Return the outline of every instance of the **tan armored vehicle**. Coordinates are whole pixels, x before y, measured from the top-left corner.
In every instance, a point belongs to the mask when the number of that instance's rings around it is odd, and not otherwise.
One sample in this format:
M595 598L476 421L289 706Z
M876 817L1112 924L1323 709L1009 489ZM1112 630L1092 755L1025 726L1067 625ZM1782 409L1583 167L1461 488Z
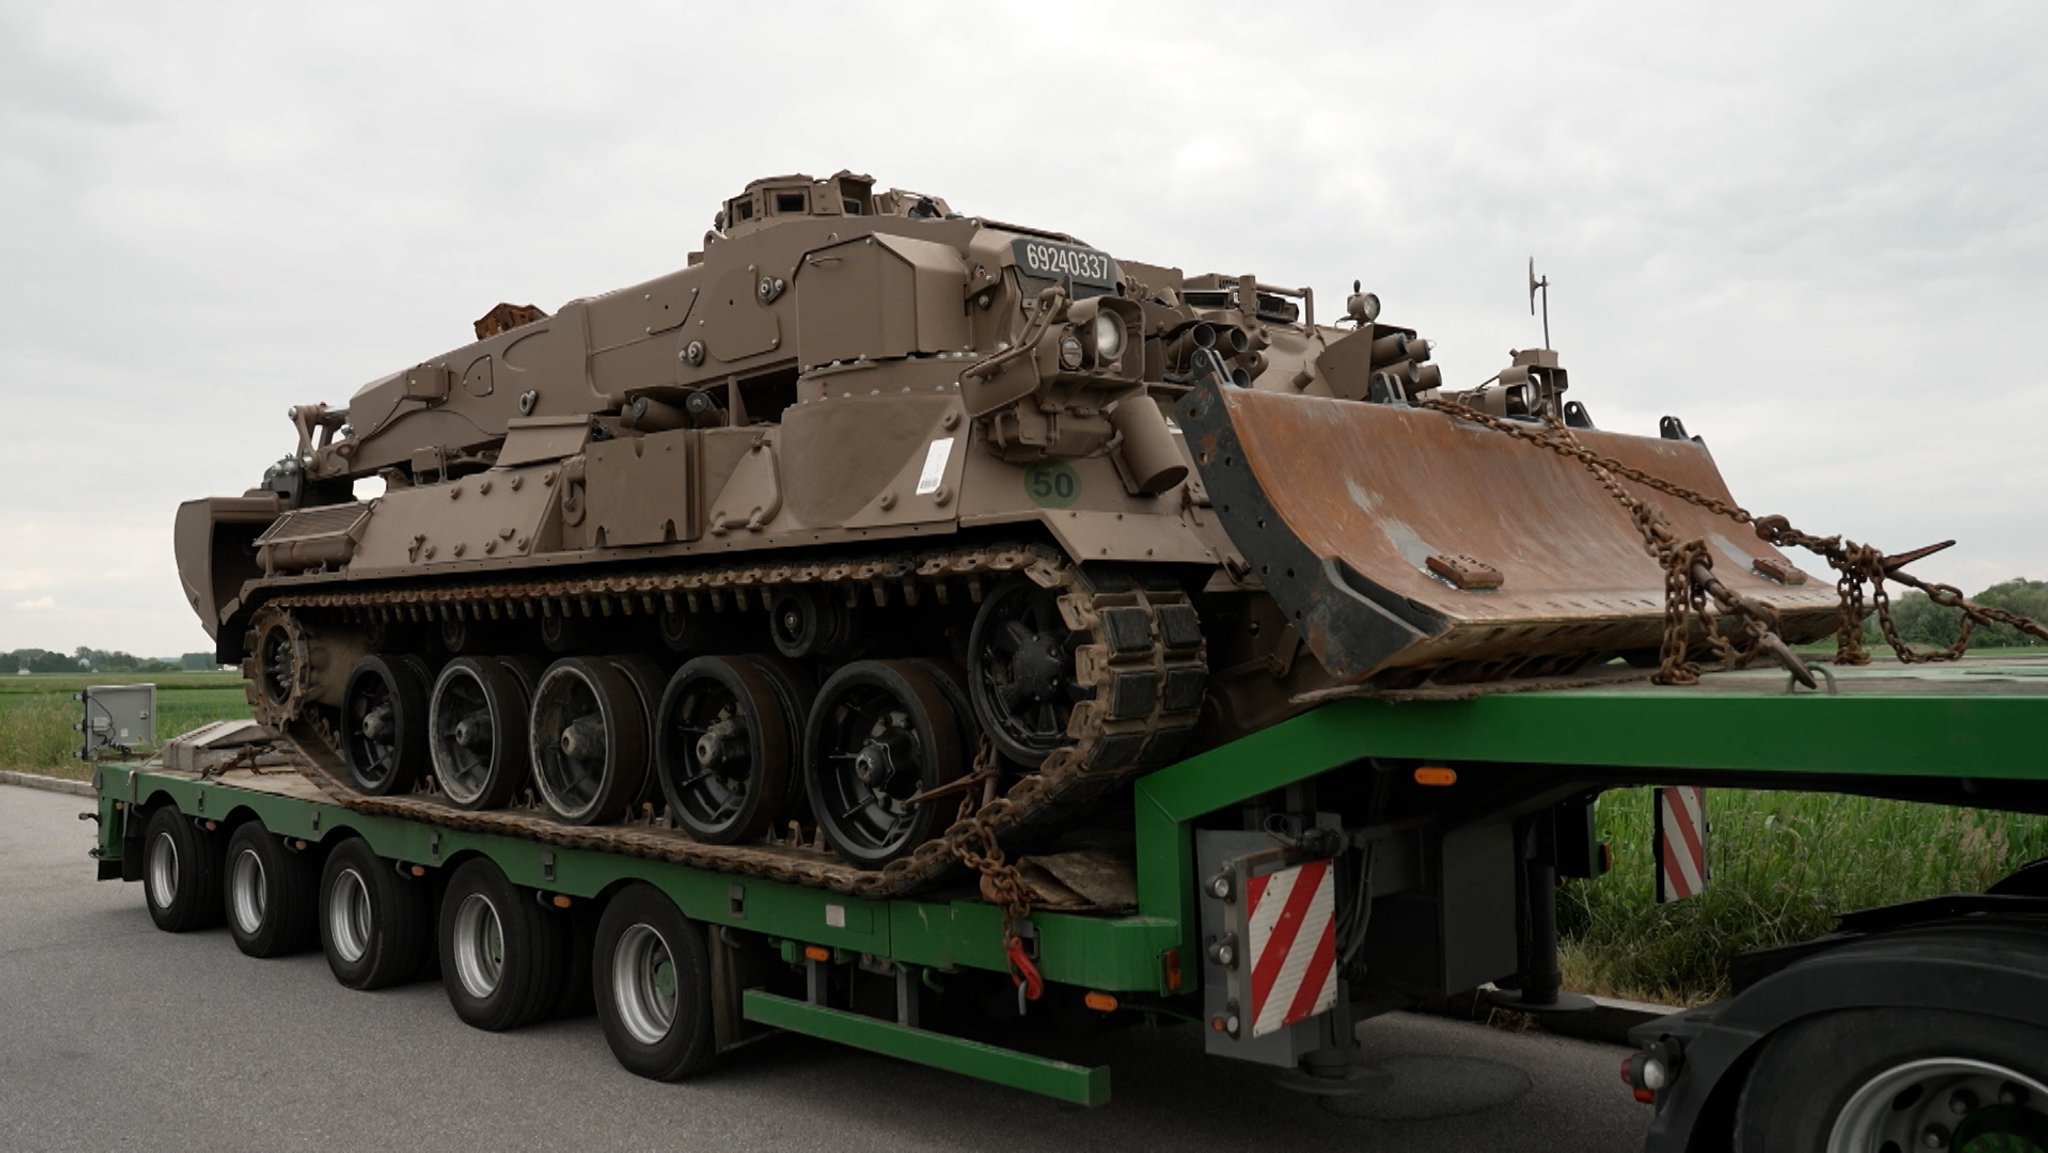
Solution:
M1668 576L1761 606L1787 641L1830 632L1838 602L1769 548L1686 502L1670 503L1669 535L1705 544L1689 561L1646 553L1632 468L1717 500L1728 496L1705 448L1670 420L1659 438L1593 430L1550 349L1527 351L1478 389L1448 391L1416 331L1380 322L1377 299L1354 289L1335 325L1319 323L1311 290L1121 259L1065 234L956 213L947 203L847 173L758 179L729 201L683 270L555 311L500 305L475 323L476 340L362 386L344 408L295 407L298 446L249 493L183 504L175 542L185 593L227 661L242 661L258 718L289 734L359 802L458 810L526 829L616 825L679 857L872 892L860 872L892 863L890 885L932 876L949 858L935 842L971 793L996 832L1044 832L1073 822L1133 772L1285 715L1318 689L1393 691L1575 675L1613 661L1683 660L1700 634L1666 636ZM1569 436L1579 459L1519 435Z

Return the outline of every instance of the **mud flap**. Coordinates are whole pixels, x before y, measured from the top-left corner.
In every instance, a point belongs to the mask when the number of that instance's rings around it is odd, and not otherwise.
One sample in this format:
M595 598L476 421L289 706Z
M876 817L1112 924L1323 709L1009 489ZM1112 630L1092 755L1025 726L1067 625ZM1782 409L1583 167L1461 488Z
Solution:
M1216 513L1254 576L1289 616L1314 656L1337 680L1485 680L1569 672L1589 662L1657 649L1663 628L1664 576L1627 513L1580 463L1427 409L1223 386L1211 375L1180 401L1176 413ZM1783 612L1785 639L1794 643L1826 635L1836 621L1833 585L1809 581L1779 553L1736 524L1691 505L1629 486L1664 510L1681 539L1706 539L1722 582ZM1577 429L1584 447L1710 496L1732 499L1703 443Z

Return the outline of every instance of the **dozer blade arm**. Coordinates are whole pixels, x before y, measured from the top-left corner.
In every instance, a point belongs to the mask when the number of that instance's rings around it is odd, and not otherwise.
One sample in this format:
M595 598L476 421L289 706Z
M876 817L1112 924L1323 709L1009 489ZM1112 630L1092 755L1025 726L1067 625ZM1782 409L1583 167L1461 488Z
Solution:
M1177 414L1212 504L1231 540L1323 667L1340 682L1482 681L1569 672L1591 662L1656 653L1665 620L1665 572L1647 553L1631 518L1580 463L1444 414L1408 407L1221 386L1210 376L1180 401ZM1837 606L1832 587L1809 583L1782 555L1732 522L1628 483L1630 492L1663 508L1679 538L1707 540L1725 585L1780 609L1787 642L1815 639L1833 628ZM1712 497L1729 499L1727 488L1703 444L1577 429L1584 447ZM1790 580L1784 584L1757 570L1758 560Z

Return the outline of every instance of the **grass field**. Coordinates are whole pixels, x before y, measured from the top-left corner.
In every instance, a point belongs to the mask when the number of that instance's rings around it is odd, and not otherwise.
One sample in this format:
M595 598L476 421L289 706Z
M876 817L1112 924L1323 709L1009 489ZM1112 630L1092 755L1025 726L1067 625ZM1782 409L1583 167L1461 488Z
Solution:
M81 706L71 698L87 685L154 682L157 687L156 735L159 742L212 720L246 718L249 714L239 675L233 672L179 672L154 674L38 675L0 677L0 768L27 770L83 779L90 773L72 754L79 746L79 736L73 727L81 717Z
M1614 871L1596 880L1567 882L1559 897L1566 981L1574 989L1690 1004L1724 994L1726 962L1736 952L1806 940L1827 931L1839 912L1950 892L1979 892L2020 865L2048 854L2048 818L1823 794L1707 790L1711 884L1702 896L1663 906L1655 904L1649 790L1629 788L1602 795L1597 817L1600 834L1614 849Z

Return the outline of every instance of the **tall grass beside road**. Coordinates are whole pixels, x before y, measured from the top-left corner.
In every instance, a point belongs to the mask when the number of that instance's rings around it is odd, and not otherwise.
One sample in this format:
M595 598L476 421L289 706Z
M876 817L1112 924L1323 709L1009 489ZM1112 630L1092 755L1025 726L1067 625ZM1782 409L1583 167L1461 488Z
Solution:
M233 672L180 672L149 675L37 675L0 677L0 769L22 770L80 779L90 776L89 770L72 755L81 742L74 726L82 717L82 706L71 698L87 685L153 683L157 685L155 732L158 743L213 720L247 718L249 711L239 675Z
M1703 895L1667 905L1655 904L1650 790L1626 789L1603 794L1597 810L1598 833L1614 847L1615 868L1601 879L1569 881L1560 892L1559 916L1567 984L1585 991L1688 1004L1726 994L1727 961L1737 952L1804 941L1828 931L1841 912L1951 892L1978 892L2026 862L2048 854L2048 817L2016 815L1839 795L1708 789L1710 884Z

